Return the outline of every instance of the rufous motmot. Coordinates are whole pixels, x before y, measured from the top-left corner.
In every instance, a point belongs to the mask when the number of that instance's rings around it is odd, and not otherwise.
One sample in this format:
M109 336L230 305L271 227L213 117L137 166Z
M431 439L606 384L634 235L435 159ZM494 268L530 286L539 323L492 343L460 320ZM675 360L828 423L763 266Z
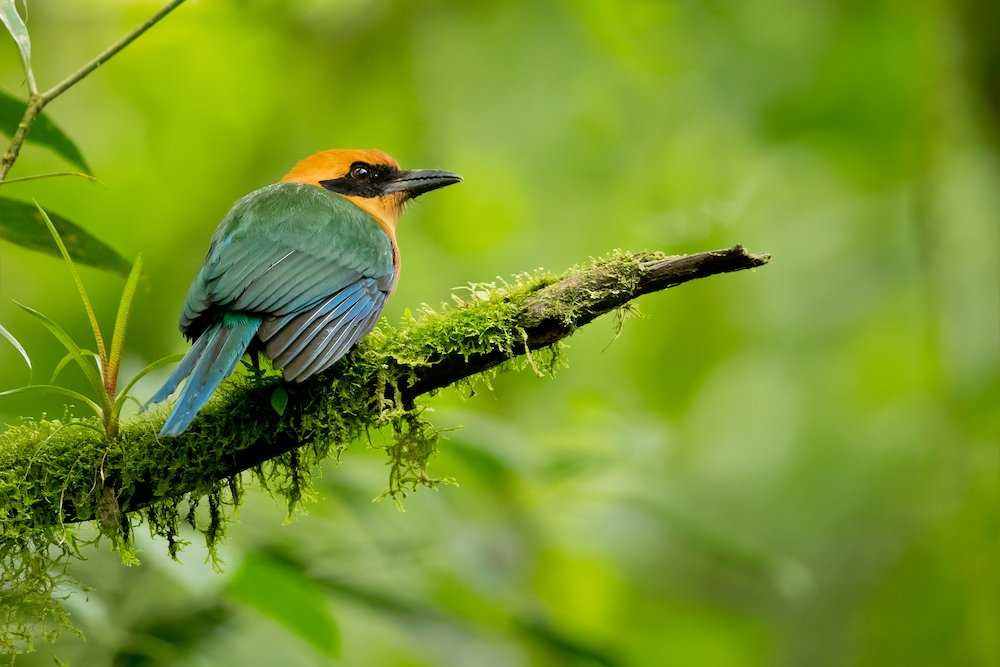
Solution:
M440 170L402 170L394 159L380 150L327 150L300 161L277 183L259 189L238 200L215 231L206 259L189 290L179 327L193 345L150 403L161 402L170 396L184 379L188 380L160 434L174 437L185 430L224 378L231 374L245 352L264 353L289 382L301 382L329 368L374 327L400 276L400 257L395 228L407 202L421 194L462 181L458 175Z

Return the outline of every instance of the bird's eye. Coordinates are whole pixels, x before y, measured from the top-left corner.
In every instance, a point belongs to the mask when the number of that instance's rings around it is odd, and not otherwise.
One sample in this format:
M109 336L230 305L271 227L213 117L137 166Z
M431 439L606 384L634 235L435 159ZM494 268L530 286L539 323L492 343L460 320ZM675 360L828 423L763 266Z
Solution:
M371 176L371 169L366 165L354 165L350 171L350 175L353 179L360 180L368 180Z

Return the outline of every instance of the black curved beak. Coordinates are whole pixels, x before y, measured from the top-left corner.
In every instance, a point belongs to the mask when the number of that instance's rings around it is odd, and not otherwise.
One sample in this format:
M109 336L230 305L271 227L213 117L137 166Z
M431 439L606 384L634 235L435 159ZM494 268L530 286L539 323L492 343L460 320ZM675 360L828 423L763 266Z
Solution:
M383 185L383 192L387 194L401 192L407 194L408 198L414 198L422 194L463 181L462 177L454 173L441 170L403 170L396 174Z

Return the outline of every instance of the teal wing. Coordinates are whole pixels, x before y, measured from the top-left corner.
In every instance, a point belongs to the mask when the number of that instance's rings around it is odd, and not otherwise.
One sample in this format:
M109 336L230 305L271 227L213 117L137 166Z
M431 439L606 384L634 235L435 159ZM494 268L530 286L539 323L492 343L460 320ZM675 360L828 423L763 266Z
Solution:
M188 294L180 325L184 333L194 339L224 312L248 313L264 319L257 335L277 367L283 369L287 379L301 381L329 367L375 326L394 282L393 248L388 237L369 215L343 198L310 185L278 184L258 190L239 201L221 223L204 264Z

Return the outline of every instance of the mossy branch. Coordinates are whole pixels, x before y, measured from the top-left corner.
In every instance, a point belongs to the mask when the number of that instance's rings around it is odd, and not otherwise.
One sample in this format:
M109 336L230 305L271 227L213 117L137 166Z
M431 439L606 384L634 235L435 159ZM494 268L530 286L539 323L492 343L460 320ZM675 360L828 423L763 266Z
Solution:
M737 248L672 257L657 253L615 253L559 275L523 275L510 282L467 285L467 291L453 294L454 304L436 311L426 307L398 328L382 323L359 348L325 374L301 385L285 385L276 372L259 379L243 373L223 385L217 396L182 436L163 440L157 435L166 411L143 415L123 424L116 438L106 441L95 419L26 419L0 432L0 652L27 650L35 634L51 639L72 625L58 595L68 561L81 557L81 535L72 524L94 518L101 534L115 542L125 562L136 562L131 530L144 520L152 533L165 539L171 556L184 544L180 531L182 520L203 534L211 555L225 531L227 508L239 504L244 472L249 471L266 490L287 499L290 510L310 487L310 468L375 427L391 426L394 438L384 448L390 459L389 494L396 498L419 485L434 485L425 467L436 446L436 434L414 403L417 397L508 368L531 368L540 375L554 370L559 342L598 316L621 308L641 295L717 274L763 266L770 258Z
M255 383L245 376L229 383L186 433L171 440L156 436L164 414L145 415L123 425L117 442L103 443L92 429L73 428L73 422L39 420L13 426L0 435L0 469L3 478L20 480L18 497L31 500L27 508L0 507L10 519L14 513L34 525L80 521L135 511L162 501L209 494L244 471L256 470L265 482L269 476L261 467L263 463L306 454L313 460L337 451L369 428L391 423L397 428L397 464L403 467L398 486L424 481L422 466L430 452L421 452L420 426L408 418L415 414L414 400L543 348L550 348L574 330L642 295L712 275L763 266L770 257L749 253L739 247L683 256L617 253L559 276L524 276L514 285L470 285L468 297L443 312L427 312L398 329L383 325L355 352L328 373L302 385L288 385L289 401L281 416L271 406L271 396L281 381L275 374ZM282 483L294 488L299 483L286 478Z

